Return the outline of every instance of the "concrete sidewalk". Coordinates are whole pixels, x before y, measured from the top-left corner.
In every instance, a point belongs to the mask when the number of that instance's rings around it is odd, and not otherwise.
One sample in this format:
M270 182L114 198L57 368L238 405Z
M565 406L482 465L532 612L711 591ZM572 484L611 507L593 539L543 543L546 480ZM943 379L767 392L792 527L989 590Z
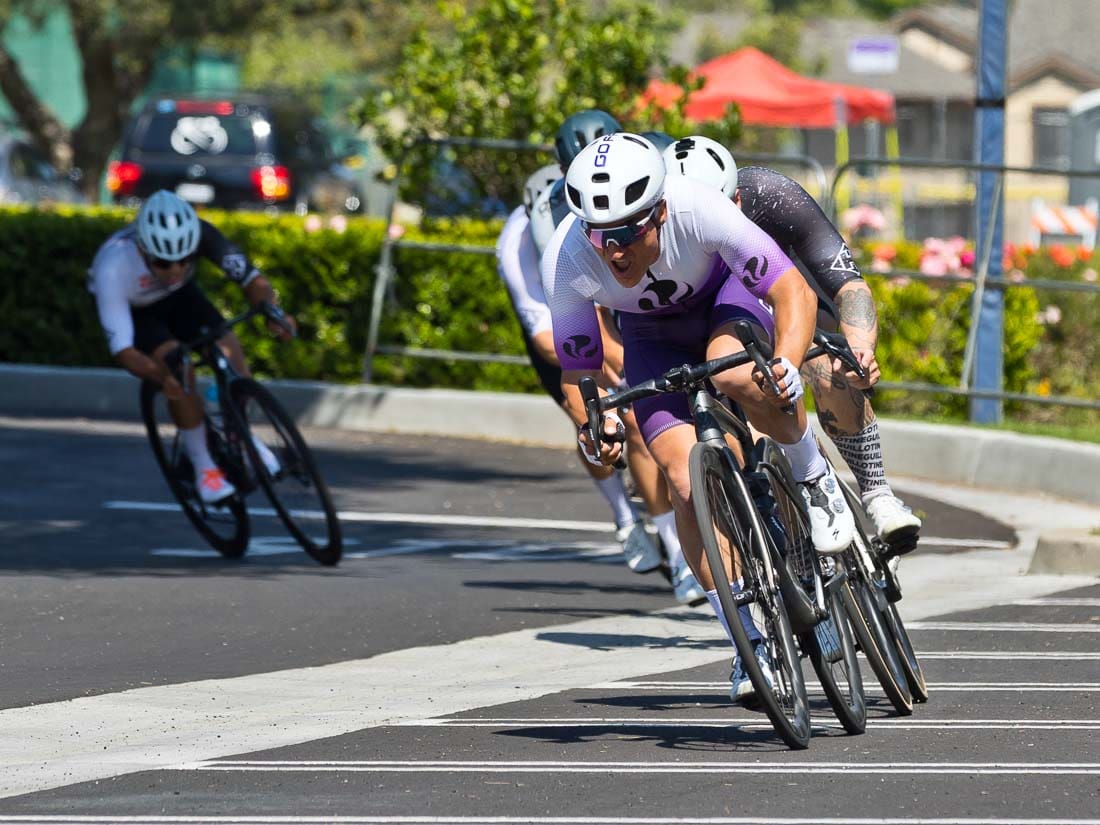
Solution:
M1100 527L1100 445L971 428L881 419L880 424L888 472L896 476L1035 496L1038 504L1050 497L1052 515L1059 500L1096 510L1093 525ZM301 424L347 430L396 432L493 439L569 448L575 444L574 429L546 396L360 385L352 386L300 381L266 381ZM0 364L0 413L11 415L82 416L138 420L138 381L122 370L66 368ZM1100 574L1100 537L1092 536L1083 517L1067 525L1051 515L1049 528L1037 538L1036 572Z

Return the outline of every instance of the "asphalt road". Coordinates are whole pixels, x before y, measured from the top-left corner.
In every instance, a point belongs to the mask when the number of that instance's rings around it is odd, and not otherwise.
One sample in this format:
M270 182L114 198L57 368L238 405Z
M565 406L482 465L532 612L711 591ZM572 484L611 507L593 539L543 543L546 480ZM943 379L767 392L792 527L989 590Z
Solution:
M346 559L337 570L321 569L288 542L275 518L255 519L256 542L243 562L228 562L208 553L171 501L139 429L129 425L2 419L0 425L0 670L0 761L37 778L39 792L11 794L0 771L0 821L358 822L607 821L886 821L1100 821L1100 764L1096 752L1100 586L910 622L932 689L932 700L906 719L894 715L868 674L871 721L865 736L845 736L815 695L816 736L807 752L786 751L762 717L729 704L727 646L704 611L677 610L662 579L626 572L605 522L605 508L568 452L469 441L317 432L309 434L345 519ZM926 517L926 543L917 553L950 564L959 552L1012 545L1013 530L956 502L905 496Z

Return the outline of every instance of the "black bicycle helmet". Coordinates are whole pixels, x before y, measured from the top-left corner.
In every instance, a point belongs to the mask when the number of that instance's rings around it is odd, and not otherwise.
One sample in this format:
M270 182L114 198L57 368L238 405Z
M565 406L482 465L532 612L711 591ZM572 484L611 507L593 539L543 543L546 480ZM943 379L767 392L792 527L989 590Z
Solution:
M617 120L605 111L592 109L578 112L570 116L563 122L556 135L554 143L556 157L563 170L567 170L574 159L592 141L605 135L621 131L622 127Z

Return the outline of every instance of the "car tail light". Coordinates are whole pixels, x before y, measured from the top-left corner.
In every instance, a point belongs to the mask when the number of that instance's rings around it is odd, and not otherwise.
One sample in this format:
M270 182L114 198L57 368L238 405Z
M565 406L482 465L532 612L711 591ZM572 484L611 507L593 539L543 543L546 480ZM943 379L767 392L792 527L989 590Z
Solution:
M290 194L290 179L288 169L284 166L264 166L252 170L252 181L259 195L264 199L270 201L286 200Z
M112 161L108 167L106 182L107 189L114 195L131 195L135 193L136 185L143 173L143 169L139 164L127 161Z

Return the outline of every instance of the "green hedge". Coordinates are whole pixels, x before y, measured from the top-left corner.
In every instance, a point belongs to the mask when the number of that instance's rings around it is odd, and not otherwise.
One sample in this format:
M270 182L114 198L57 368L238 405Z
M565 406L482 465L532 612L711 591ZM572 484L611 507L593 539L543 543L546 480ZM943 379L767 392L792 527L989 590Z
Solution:
M251 362L259 374L293 378L353 382L361 376L372 290L385 226L379 220L349 219L342 231L326 227L309 231L318 219L215 212L208 217L248 252L279 290L283 303L300 321L301 339L285 346L268 337L259 323L240 332ZM99 244L132 216L128 211L106 209L41 211L0 209L0 312L0 361L87 366L112 364L86 286L86 270ZM381 342L434 349L523 354L522 338L492 256L397 249L394 259L399 274L381 328ZM970 286L937 285L869 276L881 317L880 358L886 378L957 384L969 319ZM1086 347L1072 336L1045 335L1037 292L1027 287L1006 292L1006 386L1010 391L1058 392L1080 375L1087 363L1077 353L1093 354L1091 328ZM524 366L380 357L375 362L376 381L401 385L537 391L534 371ZM406 238L493 246L500 223L437 221L409 233ZM885 412L964 415L964 399L883 393L877 406ZM223 311L229 314L243 307L239 290L204 264L199 281ZM1095 301L1063 294L1064 314L1082 333L1099 318ZM898 261L913 257L913 250L904 250Z

